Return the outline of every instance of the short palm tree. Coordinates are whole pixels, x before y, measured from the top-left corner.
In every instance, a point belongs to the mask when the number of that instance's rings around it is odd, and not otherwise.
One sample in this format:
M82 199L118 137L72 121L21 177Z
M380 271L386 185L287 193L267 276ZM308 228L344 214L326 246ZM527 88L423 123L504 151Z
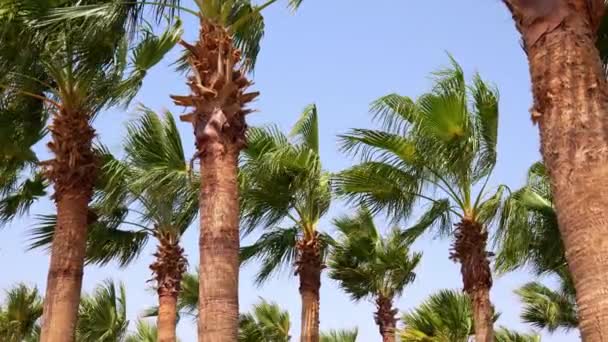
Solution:
M93 217L87 243L87 263L105 264L112 260L118 260L121 266L126 266L139 255L151 236L159 243L150 268L153 272L159 299L158 320L159 341L174 341L176 337L176 325L179 295L183 276L187 267L187 261L180 243L181 237L198 213L198 184L192 183L178 130L172 115L168 111L162 119L154 112L141 106L141 116L129 124L125 145L126 157L124 161L114 158L107 150L101 149L100 153L104 161L101 168L101 176L98 183L99 190L90 211ZM42 225L35 230L32 243L33 247L47 246L52 241L56 225L56 217L51 215L43 217ZM134 222L129 217L129 213L140 218Z
M477 342L493 342L492 312L489 294L493 282L486 250L489 225L499 206L503 190L502 186L492 195L485 189L496 161L497 126L498 122L498 93L476 74L470 85L466 85L462 68L452 59L452 67L434 73L435 83L431 91L421 96L415 101L405 96L390 94L375 101L372 110L382 125L382 130L355 129L341 137L343 150L363 156L363 163L342 172L335 178L338 193L356 203L365 205L373 211L383 210L397 220L407 218L414 203L418 200L429 203L431 207L419 223L406 233L414 238L434 226L442 236L454 236L451 259L460 263L464 289L474 302ZM458 220L454 230L450 223L452 219Z
M397 321L396 316L398 310L393 307L395 299L402 294L406 286L415 280L414 269L419 265L422 253L410 253L409 248L411 241L398 229L392 230L387 237L383 237L374 224L372 213L368 210L362 207L355 216L345 216L337 219L333 222L340 232L340 236L334 246L328 263L330 271L329 276L339 282L340 287L356 301L366 298L372 298L376 305L375 320L384 342L394 342Z
M262 299L259 303L253 306L251 313L240 314L239 323L239 342L255 342L259 341L270 342L290 342L290 337L289 333L291 324L289 313L283 310L275 303L268 302Z
M501 219L496 241L498 248L495 266L498 272L503 273L525 267L529 268L537 275L555 275L561 282L560 290L554 290L538 282L528 283L516 291L524 305L522 320L536 327L552 332L560 328L567 330L578 327L578 318L575 299L575 292L566 260L564 247L560 234L547 171L542 163L536 163L529 168L525 186L511 194L506 200L501 212Z
M42 299L37 289L29 287L24 284L19 284L5 291L5 297L4 302L0 306L0 336L2 341L11 342L20 342L31 339L35 336L42 313L43 305Z
M326 234L319 232L318 222L328 210L331 202L330 174L322 169L319 152L318 117L316 105L309 105L304 111L290 134L291 140L276 128L251 128L248 135L248 145L243 154L241 170L241 197L242 217L246 234L259 225L266 231L256 242L241 249L241 258L244 263L257 259L262 263L256 280L259 285L275 273L285 267L294 267L294 274L299 276L302 307L301 342L319 342L319 291L321 284L321 273L323 269L330 237ZM287 228L280 227L287 223Z
M123 283L117 287L114 282L107 280L96 287L92 294L83 296L80 303L78 319L78 324L76 330L76 342L114 342L121 341L126 334L128 325L127 314L126 292Z
M530 282L519 288L516 292L523 304L523 311L521 315L522 321L530 324L536 328L545 329L551 333L559 329L568 330L578 328L579 324L574 287L569 277L561 277L560 289L556 290L552 289L539 282Z
M320 338L320 342L356 342L358 334L358 329L354 328L355 329L343 330L331 330L327 332L322 332Z
M35 32L45 44L42 51L37 48L39 63L48 79L44 97L36 93L39 89L28 89L27 84L19 81L22 75L17 75L4 87L19 95L38 98L47 106L52 118L52 124L48 126L52 139L48 146L54 159L37 164L43 168L43 176L54 185L54 198L57 208L58 228L51 251L51 259L46 290L43 326L41 334L41 341L73 340L79 301L86 245L87 209L92 196L99 164L92 147L95 134L91 122L101 110L110 106L126 102L135 95L147 70L158 62L177 42L181 34L179 25L172 27L159 38L149 30L144 33L137 46L129 46L122 28L129 18L127 11L104 22L76 21L61 26L56 30L46 30L39 25ZM34 7L32 1L3 2L0 9L1 15L16 16L26 22L34 23L57 5L57 1L36 1ZM129 48L133 55L129 63Z

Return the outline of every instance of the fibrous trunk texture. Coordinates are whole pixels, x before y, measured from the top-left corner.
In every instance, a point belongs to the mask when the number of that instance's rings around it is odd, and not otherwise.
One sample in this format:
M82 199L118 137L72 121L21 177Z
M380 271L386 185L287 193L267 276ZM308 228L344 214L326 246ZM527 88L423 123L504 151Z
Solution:
M97 171L96 158L92 150L92 141L95 135L94 131L89 124L88 115L63 109L58 111L50 128L52 140L48 145L55 158L44 163L46 177L53 182L55 191L54 198L57 209L57 226L54 232L44 305L43 322L41 333L41 342L57 342L74 341L78 309L80 298L86 245L88 208Z
M179 244L179 239L173 234L165 234L159 233L155 235L160 242L154 255L156 261L149 267L153 271L157 287L157 291L159 299L159 311L157 319L158 337L158 342L176 342L177 300L180 292L182 276L187 269L187 260L184 254L184 250Z
M323 267L321 256L320 241L316 232L312 238L299 240L297 245L298 257L296 264L296 273L299 277L300 284L299 289L301 296L302 305L301 318L301 342L319 342L319 312L320 298L321 274Z
M450 257L461 264L461 273L465 291L471 299L475 326L475 342L494 342L493 333L493 309L491 304L489 295L492 284L492 277L486 250L488 234L479 223L464 218L460 223L456 224L455 235L455 239Z
M233 342L237 340L238 330L239 223L239 209L237 176L239 151L245 146L246 115L252 111L245 107L258 96L258 92L250 93L244 92L252 84L246 77L245 70L241 66L241 52L234 47L232 39L226 29L202 20L200 36L196 45L180 42L189 52L188 61L192 70L187 83L192 93L188 96L171 96L177 105L194 107L194 112L182 116L181 120L193 123L198 158L201 164L200 223L201 232L199 241L200 259L199 317L199 342Z
M375 314L375 321L379 328L380 333L384 342L395 342L396 324L397 320L396 317L398 310L393 308L393 303L392 298L382 297L384 296L379 296L376 300L376 306L377 310Z
M579 319L579 326L584 342L608 341L608 95L606 78L595 43L597 30L604 11L604 0L564 0L544 1L546 8L539 8L533 1L505 1L512 13L518 29L521 33L529 62L534 100L532 111L533 120L539 124L542 154L550 175L560 231L565 245L567 261L575 284Z

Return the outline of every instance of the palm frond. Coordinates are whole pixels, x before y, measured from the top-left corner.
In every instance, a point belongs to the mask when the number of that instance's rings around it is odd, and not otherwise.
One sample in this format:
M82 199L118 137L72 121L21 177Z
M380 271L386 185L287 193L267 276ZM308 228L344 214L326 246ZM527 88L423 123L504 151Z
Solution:
M117 288L113 281L106 280L94 290L92 294L84 296L81 300L79 311L78 325L76 331L79 340L86 341L92 341L111 342L120 340L126 333L129 322L126 316L126 291L122 283Z
M578 327L578 316L576 306L574 293L563 293L551 289L538 282L531 282L515 291L523 303L524 307L521 317L523 321L539 329L546 329L550 332L554 332L558 329L570 330Z
M156 325L149 323L144 320L138 320L137 325L136 332L131 334L126 337L125 342L154 342L158 341L158 333Z
M288 342L290 338L289 332L291 323L289 313L283 310L275 303L262 299L259 303L254 305L251 313L241 314L239 320L239 333L238 342L268 341L269 342Z
M320 338L320 342L356 342L358 334L358 328L352 328L354 329L332 330L326 332L322 332Z
M450 203L448 199L440 199L431 204L427 211L423 213L416 223L403 231L403 235L410 240L415 240L423 234L427 232L435 232L436 235L442 237L447 236L452 233L453 226L450 213Z
M39 199L47 195L46 190L48 183L41 174L36 174L33 178L27 179L17 186L16 190L14 192L6 194L5 196L0 198L0 226L7 223L15 218L28 213L31 206Z
M290 136L296 138L298 142L313 151L318 155L319 153L319 137L318 116L316 104L312 104L305 107L305 108L299 119L290 132Z
M261 263L260 270L257 274L254 282L259 285L266 281L273 275L285 268L292 266L296 260L297 255L297 251L296 247L300 232L296 226L291 228L277 228L270 230L262 235L254 244L247 246L241 248L240 257L242 263L247 263L253 260L257 260Z
M34 337L39 320L42 316L43 306L43 301L36 287L30 287L25 284L21 283L12 287L5 291L4 303L0 307L0 336L9 341L20 341L30 339Z
M541 340L540 335L534 334L525 334L510 330L506 328L502 327L495 332L495 341L498 342L540 342Z

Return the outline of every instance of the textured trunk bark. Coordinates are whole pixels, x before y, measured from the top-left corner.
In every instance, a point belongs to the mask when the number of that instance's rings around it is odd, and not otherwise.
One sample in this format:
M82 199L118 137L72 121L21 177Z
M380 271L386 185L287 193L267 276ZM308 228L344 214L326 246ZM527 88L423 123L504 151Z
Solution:
M57 226L54 232L43 312L43 324L41 330L41 342L74 342L78 309L80 298L86 247L88 217L89 213L88 208L98 168L97 159L92 150L92 143L95 133L89 122L89 116L81 112L62 109L54 115L52 124L49 129L52 134L52 141L47 145L54 155L54 159L44 162L46 176L54 185L54 198L57 208Z
M199 243L200 255L199 324L199 342L237 342L238 328L238 288L239 266L239 210L237 174L237 165L238 149L225 149L221 144L217 146L208 146L205 154L201 158L201 198L200 219L201 231Z
M43 323L41 333L41 342L64 342L74 341L81 290L86 245L88 206L89 200L88 196L64 194L57 202L57 225L52 241L50 268L48 274L43 313Z
M320 300L321 272L323 267L320 256L319 241L316 235L309 240L302 240L298 242L299 258L297 264L297 274L299 275L300 285L299 289L301 296L302 303L301 322L301 342L319 342L320 335L319 332L319 312Z
M176 329L177 307L177 294L170 294L159 295L159 311L157 320L158 334L158 342L176 342Z
M376 304L377 310L375 314L375 321L379 328L379 331L382 337L383 342L395 342L396 324L397 320L395 319L398 310L393 308L392 298L388 298L380 296L376 300Z
M472 302L475 327L475 342L494 342L493 319L493 310L489 295L492 284L492 278L488 258L487 260L486 248L488 235L481 225L474 221L465 218L460 223L456 224L455 236L455 240L451 254L451 259L457 261L461 264L461 273L463 280L464 290L469 296Z
M550 175L560 230L566 251L566 256L576 289L580 331L585 342L608 341L608 211L605 206L608 201L608 88L604 71L595 45L596 33L604 8L603 0L569 0L553 1L551 16L535 10L533 6L521 6L520 1L505 1L512 12L518 28L522 34L529 61L534 99L532 111L533 119L539 123L542 153ZM529 21L531 17L537 18L534 22Z

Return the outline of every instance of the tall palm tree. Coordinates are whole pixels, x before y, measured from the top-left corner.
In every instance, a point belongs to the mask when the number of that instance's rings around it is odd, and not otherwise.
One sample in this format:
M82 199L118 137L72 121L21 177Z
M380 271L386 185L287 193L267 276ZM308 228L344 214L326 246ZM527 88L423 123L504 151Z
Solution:
M41 341L73 340L82 279L84 257L86 245L87 210L92 194L98 168L98 162L92 148L95 132L90 123L103 108L130 100L137 91L147 70L154 65L175 45L181 34L179 25L171 28L159 38L149 30L143 35L139 44L133 48L133 56L131 65L128 58L129 47L125 38L111 39L117 37L124 37L124 31L115 29L128 20L128 16L124 13L102 23L84 21L67 23L58 30L37 29L37 35L49 37L38 57L50 82L45 96L41 96L24 87L17 77L5 86L20 95L34 97L43 101L51 113L52 123L48 128L51 134L51 142L47 145L54 157L48 161L42 162L44 177L54 185L54 198L57 208L58 228L51 251L51 258L46 290L43 325L41 335ZM26 22L33 22L34 28L37 20L56 5L56 1L37 1L33 7L31 1L19 1L15 7L13 1L3 2L0 12L21 18ZM101 44L107 40L110 44Z
M356 342L358 334L358 329L354 328L349 330L331 330L327 332L322 332L320 338L320 342Z
M321 284L321 275L330 238L327 234L321 233L318 228L319 220L328 211L331 201L330 174L322 169L319 152L318 117L316 105L308 105L290 133L291 140L275 127L250 129L248 136L248 145L243 154L241 178L242 189L241 194L242 217L246 234L259 225L266 230L254 244L241 248L241 258L244 263L257 259L262 262L256 280L260 285L276 272L286 267L294 267L294 274L299 276L302 307L301 342L319 342L319 291ZM282 223L289 224L288 228L281 227Z
M20 342L32 338L36 333L39 321L42 315L43 303L37 288L31 288L24 284L19 284L5 291L5 297L4 302L0 306L0 336L2 341L11 342Z
M500 186L493 195L486 188L496 161L497 126L498 122L498 93L476 74L471 84L467 86L462 68L451 57L452 67L434 73L435 83L431 91L421 96L415 101L407 97L395 94L386 95L373 103L372 110L382 125L382 130L356 129L341 137L343 150L362 155L363 163L342 172L336 177L337 192L351 201L365 205L373 211L383 210L396 220L407 218L414 203L419 200L430 204L430 209L416 226L409 228L406 234L415 238L433 226L440 235L454 237L451 258L460 263L464 289L473 301L476 332L476 340L480 342L493 342L492 312L489 294L493 282L486 250L489 226L499 206L504 188ZM452 219L459 220L454 230L450 223Z
M290 337L289 333L290 327L290 320L289 313L283 310L275 303L268 302L262 299L259 303L253 306L251 313L240 314L239 323L239 342L255 342L259 341L272 342L290 342Z
M402 316L404 327L400 334L401 342L468 342L475 333L472 302L468 296L458 291L448 290L444 290L432 295L414 310ZM533 334L522 334L503 328L496 330L495 341L505 342L512 341L539 342L541 337ZM493 322L498 318L498 314L493 314Z
M129 322L127 319L126 293L124 285L119 283L118 289L113 281L106 280L95 288L92 294L83 296L80 303L76 333L76 341L81 342L114 342L121 341L126 334Z
M605 10L605 1L598 0L525 1L520 0L503 0L512 14L517 28L522 35L523 45L529 61L534 101L531 111L533 121L539 124L541 151L551 179L559 227L567 253L568 262L576 289L582 336L585 341L602 341L608 334L608 298L604 295L608 289L608 248L608 211L604 210L608 185L606 166L608 162L608 147L605 130L605 113L608 109L608 86L602 61L596 47L597 31L600 26Z
M552 332L559 328L569 329L578 327L578 318L575 300L575 292L567 265L564 246L560 234L547 170L542 163L536 163L529 168L526 185L508 196L502 209L500 223L496 240L498 246L495 267L498 272L503 273L524 267L531 268L536 275L554 275L561 281L561 289L556 291L538 282L528 283L516 291L525 306L522 315L523 321Z
M341 288L356 301L366 298L374 299L376 305L375 320L384 342L394 342L397 320L395 316L398 310L393 307L395 298L402 294L406 286L414 281L415 276L414 270L418 265L422 256L421 252L410 254L409 248L411 240L398 229L393 229L387 237L383 237L374 224L372 213L368 210L363 208L353 217L346 216L336 219L334 223L341 235L333 249L328 263L330 270L329 276L339 282Z
M175 341L178 300L183 276L187 267L187 261L180 243L181 236L193 221L198 211L198 184L191 182L188 168L179 133L171 113L167 112L163 118L148 108L140 107L141 116L128 125L125 145L126 157L124 161L117 160L106 149L101 151L103 161L96 199L91 209L95 217L88 237L86 258L89 263L103 264L116 259L124 267L138 256L150 237L158 242L157 250L154 254L155 260L150 266L153 273L159 298L158 319L158 329L159 341ZM55 230L55 216L44 216L43 224L34 231L32 247L47 246L52 241ZM135 222L131 220L129 214L140 217Z

